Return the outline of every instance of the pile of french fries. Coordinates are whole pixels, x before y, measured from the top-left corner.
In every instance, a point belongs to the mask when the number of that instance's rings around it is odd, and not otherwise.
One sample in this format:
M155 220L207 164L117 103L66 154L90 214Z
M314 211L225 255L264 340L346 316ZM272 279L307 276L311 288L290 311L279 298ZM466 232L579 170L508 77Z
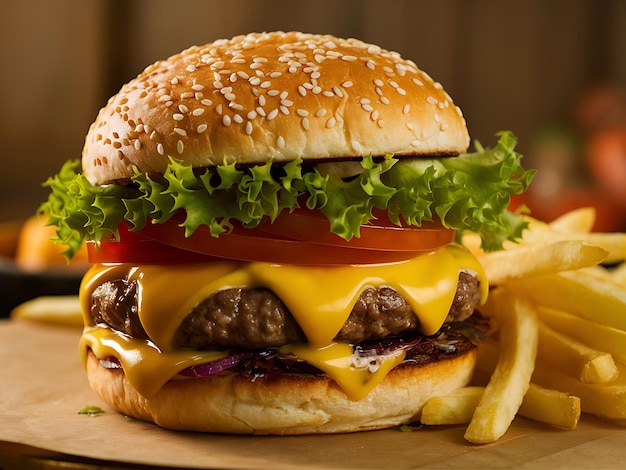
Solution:
M626 233L592 233L595 216L594 209L582 208L571 212L550 223L543 223L528 216L529 227L519 244L507 243L502 251L486 253L479 248L480 241L472 235L465 236L463 242L478 258L484 266L491 288L489 298L480 312L495 319L497 334L478 348L478 362L473 384L446 396L435 397L426 403L421 418L422 424L467 424L465 440L478 444L496 442L507 430L517 415L564 428L575 429L583 412L612 420L626 419L626 261Z

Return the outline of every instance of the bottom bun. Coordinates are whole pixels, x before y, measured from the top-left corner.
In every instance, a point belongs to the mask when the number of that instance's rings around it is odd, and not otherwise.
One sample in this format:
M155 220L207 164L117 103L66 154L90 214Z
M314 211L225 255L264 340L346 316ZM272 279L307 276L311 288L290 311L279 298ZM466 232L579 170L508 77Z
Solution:
M432 397L445 394L468 384L471 378L476 360L475 349L462 355L421 366L415 366L407 363L395 369L366 397L358 401L350 400L332 380L324 376L275 374L254 381L231 372L202 378L171 380L154 396L147 398L138 393L126 378L122 369L112 370L103 367L91 351L88 356L87 371L91 387L104 401L123 414L146 421L151 421L166 429L236 434L269 434L284 435L351 432L386 428L417 421L424 403Z

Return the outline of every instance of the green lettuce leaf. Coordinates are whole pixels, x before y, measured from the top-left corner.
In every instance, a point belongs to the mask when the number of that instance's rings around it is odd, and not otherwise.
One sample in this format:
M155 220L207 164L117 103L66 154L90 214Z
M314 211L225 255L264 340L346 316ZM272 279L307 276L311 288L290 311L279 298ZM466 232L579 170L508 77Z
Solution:
M38 210L49 215L51 224L56 225L59 240L67 245L66 255L71 257L85 239L100 240L107 235L116 234L118 225L123 222L132 230L140 230L147 223L164 223L175 213L184 213L183 227L187 236L204 224L215 238L231 230L234 220L251 229L266 220L272 221L283 211L291 211L303 204L308 208L320 210L328 218L332 232L348 240L359 235L361 226L374 218L373 209L386 209L392 222L416 225L438 217L445 226L460 232L471 231L481 235L484 250L500 249L504 240L518 240L525 225L521 216L507 211L510 196L526 191L535 172L522 169L521 155L515 152L516 138L509 132L502 132L494 149L485 149L478 144L476 152L449 158L395 158L389 155L381 159L367 157L362 160L360 173L350 178L344 178L328 170L327 164L322 171L299 160L283 164L269 163L248 167L225 164L199 171L172 158L166 172L157 178L137 172L128 185L111 184L93 187L78 170L79 160L67 161L58 173L44 183L52 192Z

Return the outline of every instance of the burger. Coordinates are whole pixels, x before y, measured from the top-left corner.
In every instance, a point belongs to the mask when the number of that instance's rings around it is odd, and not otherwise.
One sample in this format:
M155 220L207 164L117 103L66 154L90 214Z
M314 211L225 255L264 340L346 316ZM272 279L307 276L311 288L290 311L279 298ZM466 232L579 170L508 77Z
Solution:
M295 32L275 32L244 35L189 49L148 67L103 106L87 134L81 161L70 160L45 183L52 191L39 210L48 214L69 257L86 240L91 266L81 283L80 296L85 325L79 346L91 386L102 400L121 413L171 429L240 434L336 433L385 428L416 421L426 400L468 384L473 372L476 344L488 333L489 323L477 310L488 295L488 281L478 261L455 240L465 231L479 232L484 249L493 249L522 235L523 218L506 210L511 196L525 191L533 173L522 169L512 133L500 133L496 147L468 153L469 137L463 114L438 82L398 54L358 40Z

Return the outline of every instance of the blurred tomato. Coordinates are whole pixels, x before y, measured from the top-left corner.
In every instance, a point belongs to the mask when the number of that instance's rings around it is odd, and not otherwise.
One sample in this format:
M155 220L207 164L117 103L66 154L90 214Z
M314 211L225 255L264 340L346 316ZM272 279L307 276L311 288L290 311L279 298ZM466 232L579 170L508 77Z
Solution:
M615 203L626 209L626 125L624 126L603 129L594 133L589 137L586 155L587 161L591 175L601 187L606 190Z
M562 215L575 209L586 207L593 207L596 212L596 221L593 230L597 232L610 232L626 230L626 209L617 206L609 195L599 190L583 188L567 188L553 198L547 200L534 197L532 193L528 193L525 203L529 207L531 216L544 221L549 222Z

